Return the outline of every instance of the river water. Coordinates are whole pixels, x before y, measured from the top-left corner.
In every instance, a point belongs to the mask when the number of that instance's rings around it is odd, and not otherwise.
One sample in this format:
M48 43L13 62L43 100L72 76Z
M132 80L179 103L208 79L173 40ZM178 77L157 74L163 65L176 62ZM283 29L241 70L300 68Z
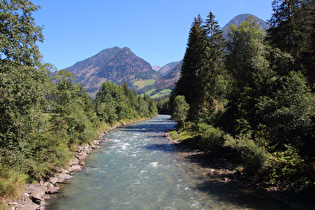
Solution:
M84 170L75 174L75 178L63 189L61 194L54 199L50 199L48 209L63 209L68 210L73 209L77 210L96 209L242 209L243 205L238 205L237 202L224 193L216 193L215 190L222 192L214 187L214 189L202 190L198 188L205 181L205 177L199 175L193 172L191 164L187 161L177 155L177 148L162 137L163 133L175 127L175 123L169 119L168 115L160 115L155 118L139 123L114 130L105 136L108 140L103 142L101 147L93 151L86 161L87 165Z

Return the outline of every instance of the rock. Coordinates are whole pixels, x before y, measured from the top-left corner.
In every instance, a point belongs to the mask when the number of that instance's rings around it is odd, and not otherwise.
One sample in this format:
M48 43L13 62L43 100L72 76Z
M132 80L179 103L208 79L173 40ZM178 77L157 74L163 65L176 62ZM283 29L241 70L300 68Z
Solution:
M86 159L88 155L85 151L84 151L80 153L75 155L75 157L77 157L80 161Z
M83 147L81 146L76 147L79 148L75 151L79 153L82 151L83 151Z
M82 169L80 165L75 165L68 168L69 173L71 173L77 171L81 171Z
M59 180L59 178L55 177L50 177L49 180L49 182L53 184L54 186Z
M43 201L44 200L40 194L34 193L36 194L32 194L30 197L32 201L36 204L40 205L41 201Z
M75 165L79 165L79 159L75 158L71 158L73 159L70 159L69 164L70 166Z
M27 186L27 191L30 197L31 197L35 195L37 197L41 197L45 195L45 191L44 187L42 187L36 184L31 184Z
M18 209L17 207L16 209L21 210L33 210L37 209L36 210L40 207L39 205L34 203L30 200L30 202L25 203L27 204L19 205Z
M57 192L61 189L59 188L61 187L52 185L48 187L46 191L46 193L50 194L59 193ZM45 197L44 199L46 199Z
M80 164L79 162L80 166L84 166L82 167L86 166L86 163L84 161L80 161Z
M65 181L63 180L68 180L73 178L74 177L70 175L65 173L61 173L56 175L57 176L59 180L58 183L61 183Z

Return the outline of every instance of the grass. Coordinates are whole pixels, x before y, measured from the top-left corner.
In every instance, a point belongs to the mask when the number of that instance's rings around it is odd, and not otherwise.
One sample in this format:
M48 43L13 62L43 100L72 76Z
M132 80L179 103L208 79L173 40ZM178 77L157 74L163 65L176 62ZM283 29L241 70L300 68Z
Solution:
M149 85L153 85L156 80L151 79L149 80L143 80L139 79L139 80L134 81L134 85L138 87L140 89L144 87Z
M157 98L165 96L170 95L171 91L170 89L163 89L163 90L156 94L150 97L153 98Z
M153 92L157 89L152 89L148 91L144 94L149 95L153 94L151 93Z
M175 140L179 140L180 142L184 141L188 139L190 139L194 137L194 135L190 134L192 133L185 130L183 130L179 131L175 130L170 132L170 137Z

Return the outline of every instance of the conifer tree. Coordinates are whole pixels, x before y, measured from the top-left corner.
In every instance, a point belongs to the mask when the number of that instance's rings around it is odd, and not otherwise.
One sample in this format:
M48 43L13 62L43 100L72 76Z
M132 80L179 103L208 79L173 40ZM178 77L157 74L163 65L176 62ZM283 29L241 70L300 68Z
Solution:
M311 85L314 83L314 72L313 70L315 66L314 61L314 35L315 37L314 24L315 19L314 12L314 1L310 0L274 0L272 4L274 13L269 21L270 28L268 31L269 34L268 39L274 47L278 48L285 52L289 53L294 59L294 63L290 61L290 65L286 72L294 70L297 71L302 71L303 73L308 79Z
M198 17L194 19L194 21L190 30L188 42L181 70L181 76L179 80L176 84L171 97L171 103L173 103L176 96L181 95L185 96L185 98L190 107L188 115L188 120L193 120L198 115L200 107L203 101L203 90L204 88L200 78L205 75L202 74L206 65L205 53L207 44L206 34L203 25L203 21L199 14Z
M224 97L225 93L226 85L225 87L226 74L224 71L224 64L223 59L224 53L225 41L223 37L223 34L218 23L215 19L215 17L211 11L206 20L204 27L207 37L206 60L207 60L206 65L203 69L200 79L202 79L202 85L204 88L204 102L211 102L209 106L213 106L215 101L219 98ZM205 103L204 106L208 106Z

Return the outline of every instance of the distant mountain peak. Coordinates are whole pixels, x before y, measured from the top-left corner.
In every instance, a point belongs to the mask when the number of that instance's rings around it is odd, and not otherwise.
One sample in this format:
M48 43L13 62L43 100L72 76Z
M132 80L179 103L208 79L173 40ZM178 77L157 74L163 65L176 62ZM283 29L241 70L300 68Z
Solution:
M152 68L153 70L158 71L162 68L161 67L157 65L153 65Z
M241 14L236 16L225 25L222 29L224 38L228 38L229 26L232 25L238 25L242 22L245 21L248 16L252 16L257 19L257 23L259 24L261 29L266 30L270 27L269 26L267 22L263 20L258 18L257 16L250 14Z
M112 47L114 48L105 49L93 56L82 61L77 62L72 67L67 68L70 72L74 73L76 78L75 82L81 83L84 88L86 88L87 92L92 96L99 90L102 83L109 80L117 84L122 84L126 82L130 88L134 88L134 80L148 80L152 79L155 80L159 77L159 73L153 70L150 64L141 58L137 56L132 52L130 48L126 47L121 48L119 47Z

